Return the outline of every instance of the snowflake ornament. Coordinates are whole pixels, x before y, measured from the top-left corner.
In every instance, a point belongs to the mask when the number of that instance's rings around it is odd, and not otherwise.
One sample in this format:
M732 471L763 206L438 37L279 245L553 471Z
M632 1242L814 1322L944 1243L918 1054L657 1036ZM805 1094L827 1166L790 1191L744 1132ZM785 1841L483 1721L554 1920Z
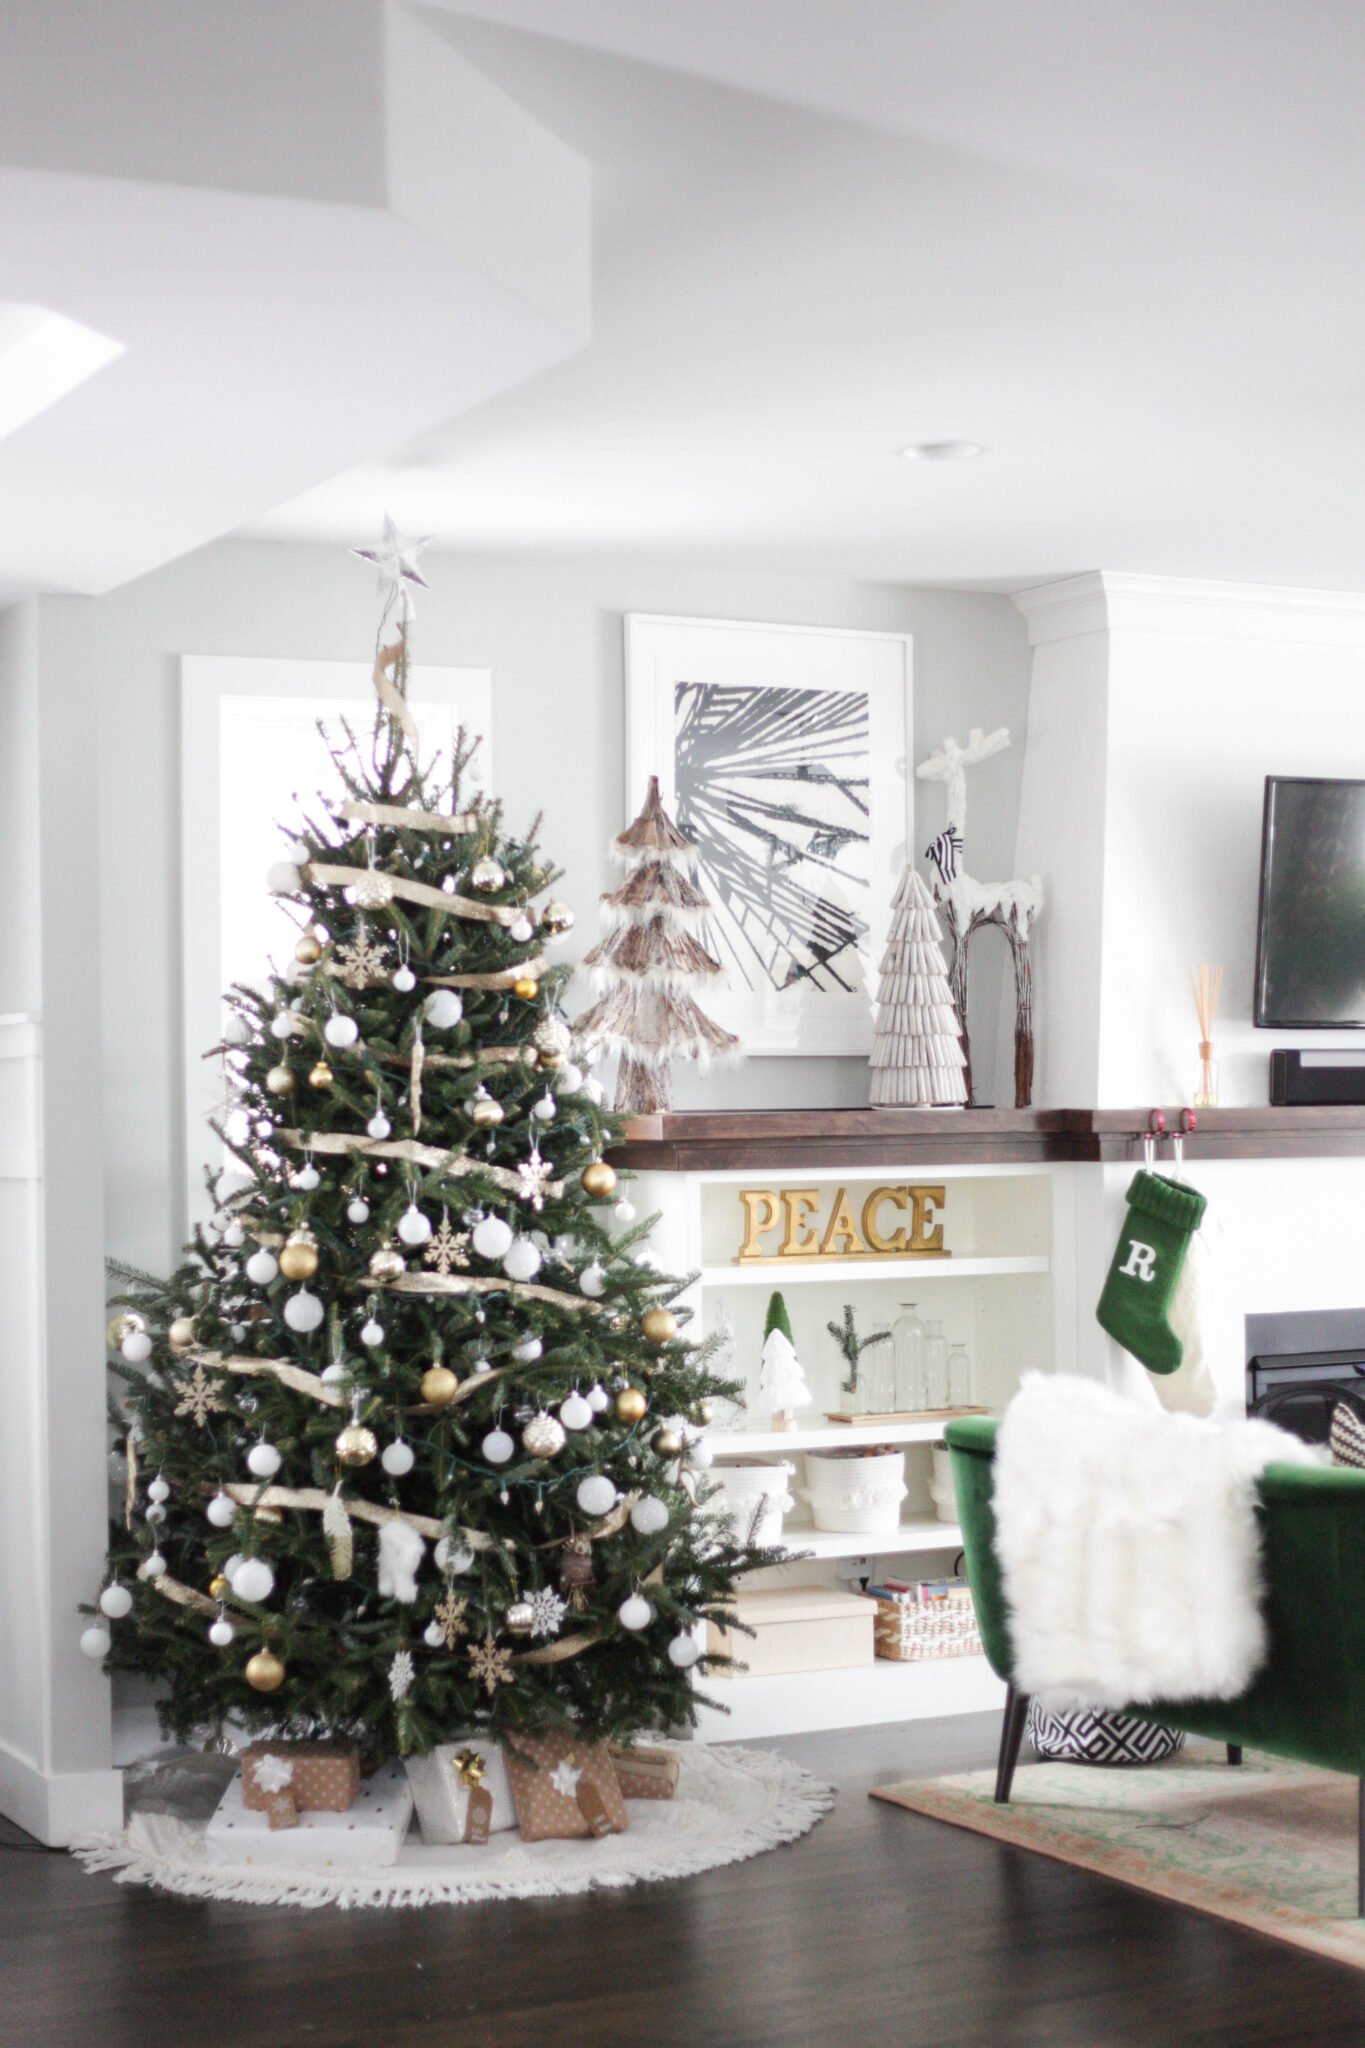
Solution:
M436 1268L441 1277L447 1277L453 1267L463 1268L469 1265L468 1249L470 1242L469 1231L458 1232L451 1229L447 1213L443 1212L441 1224L428 1243L423 1253L423 1260Z
M554 1636L559 1632L568 1609L568 1604L554 1589L547 1587L533 1591L529 1596L529 1603L534 1615L532 1634L539 1636Z
M517 1198L528 1203L538 1212L543 1209L546 1193L552 1178L553 1168L541 1156L537 1148L533 1150L529 1158L517 1165Z
M459 1638L469 1632L464 1618L468 1602L448 1589L433 1611L433 1618L442 1629L447 1649L454 1649Z
M471 1672L475 1679L483 1684L490 1698L499 1686L510 1682L512 1673L512 1652L497 1645L490 1629L482 1643L471 1645L469 1652Z
M196 1365L193 1374L187 1379L177 1379L172 1382L174 1391L181 1397L174 1411L176 1416L191 1415L197 1427L204 1428L210 1413L221 1413L224 1409L220 1382L207 1376L202 1365Z
M357 991L386 980L388 973L388 947L373 943L362 923L355 941L335 948L334 956L339 978L347 987Z
M414 1665L411 1653L406 1650L400 1650L394 1655L389 1668L388 1681L390 1692L395 1704L401 1702L411 1690L414 1680Z
M267 1754L253 1760L251 1768L255 1785L264 1793L273 1794L282 1791L291 1784L294 1776L294 1765L289 1759L275 1754Z
M570 1758L565 1758L550 1772L548 1781L555 1791L567 1799L576 1799L578 1787L583 1775L581 1767L575 1766Z

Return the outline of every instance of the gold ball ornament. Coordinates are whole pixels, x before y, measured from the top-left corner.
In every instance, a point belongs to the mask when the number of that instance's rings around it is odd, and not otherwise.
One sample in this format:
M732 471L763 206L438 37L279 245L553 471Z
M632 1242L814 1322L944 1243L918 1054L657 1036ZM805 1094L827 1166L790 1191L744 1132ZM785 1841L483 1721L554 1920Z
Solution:
M273 1692L280 1686L286 1674L285 1664L269 1649L262 1649L254 1654L245 1665L245 1676L250 1686L261 1692Z
M439 1408L447 1407L454 1400L459 1384L456 1374L447 1367L439 1365L428 1368L421 1377L420 1390L423 1400L432 1406Z
M539 984L534 978L527 976L517 977L513 985L513 993L521 1000L529 1002L535 999L539 991Z
M627 1387L615 1396L615 1414L620 1421L629 1424L634 1424L642 1420L647 1410L647 1397L639 1389Z
M283 1096L292 1093L296 1085L296 1078L292 1070L286 1065L281 1064L270 1069L266 1076L266 1088L272 1095Z
M368 910L378 910L386 907L392 902L394 894L393 880L387 874L375 869L369 869L355 885L355 901L358 907Z
M476 1127L491 1128L501 1124L505 1113L500 1102L485 1091L478 1091L470 1101L467 1112Z
M651 1448L659 1458L669 1459L681 1456L684 1448L683 1440L678 1430L668 1427L660 1427L651 1440Z
M302 1227L290 1233L280 1251L279 1264L281 1272L291 1281L306 1281L316 1274L319 1262L317 1242L310 1229Z
M543 929L552 934L559 935L571 930L575 922L575 914L572 908L562 901L555 900L548 903L542 911L540 921Z
M144 1333L147 1329L147 1319L136 1311L125 1311L116 1315L107 1325L106 1336L108 1348L117 1352L129 1335Z
M311 966L317 963L321 957L322 947L317 938L310 934L305 934L295 943L294 956L297 963L306 966Z
M567 1435L564 1425L546 1411L539 1411L526 1425L522 1432L522 1445L533 1458L546 1459L554 1456L563 1449Z
M645 1312L640 1321L641 1332L649 1342L658 1345L666 1344L676 1337L678 1329L676 1317L667 1308L655 1307Z
M696 1404L695 1411L696 1420L703 1426L711 1424L714 1418L714 1403L709 1399L702 1399Z
M590 1162L584 1169L580 1177L583 1190L594 1200L606 1200L617 1188L617 1173L605 1160L598 1159Z
M509 1633L518 1636L528 1636L535 1626L535 1612L529 1602L518 1600L509 1605L504 1616L504 1626Z
M336 1456L342 1464L352 1467L364 1466L372 1462L378 1453L378 1442L373 1432L362 1425L350 1424L339 1433L335 1441Z
M544 1060L556 1055L561 1059L568 1053L572 1040L570 1028L561 1017L550 1015L539 1020L532 1034L532 1042Z
M178 1352L185 1352L195 1343L195 1320L189 1316L177 1316L170 1324L167 1331L167 1340L171 1349Z
M333 1071L325 1059L320 1059L310 1071L309 1082L312 1087L320 1089L331 1087L334 1079Z
M500 863L490 856L482 856L473 863L469 871L469 886L483 892L493 892L501 889L506 885L507 875Z
M231 1590L230 1582L224 1575L218 1574L210 1581L208 1589L209 1593L213 1598L221 1600L225 1598Z
M369 1261L369 1273L375 1279L382 1282L390 1282L401 1276L406 1270L406 1264L401 1254L391 1245L384 1245L374 1252Z

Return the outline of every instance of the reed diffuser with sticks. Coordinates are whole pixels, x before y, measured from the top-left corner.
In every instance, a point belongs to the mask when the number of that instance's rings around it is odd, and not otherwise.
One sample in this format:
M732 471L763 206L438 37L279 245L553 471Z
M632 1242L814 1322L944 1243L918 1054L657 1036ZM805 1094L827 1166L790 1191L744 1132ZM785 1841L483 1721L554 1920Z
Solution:
M1197 969L1191 969L1191 980L1200 1034L1198 1075L1193 1100L1195 1107L1217 1107L1219 1097L1219 1076L1212 1038L1223 973L1223 966L1200 963Z

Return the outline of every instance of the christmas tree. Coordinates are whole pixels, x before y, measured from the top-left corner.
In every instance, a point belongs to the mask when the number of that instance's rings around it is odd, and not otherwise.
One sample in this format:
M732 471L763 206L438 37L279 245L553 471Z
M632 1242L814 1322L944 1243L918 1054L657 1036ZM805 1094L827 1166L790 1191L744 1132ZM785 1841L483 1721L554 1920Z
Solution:
M570 970L545 955L573 914L545 896L556 877L531 834L510 833L497 803L462 793L472 747L461 733L452 763L421 765L406 695L413 548L390 530L375 558L400 622L374 664L380 707L367 746L345 726L332 745L339 787L301 819L269 884L297 913L298 938L288 970L230 992L222 1052L232 1105L218 1129L234 1161L214 1182L217 1211L169 1282L126 1271L110 1338L121 1386L110 1410L127 1458L126 1510L113 1531L108 1578L83 1647L164 1684L163 1724L182 1739L224 1726L359 1738L369 1755L421 1751L465 1731L606 1737L689 1722L699 1626L761 1555L731 1543L710 1514L701 1428L727 1387L680 1334L675 1292L644 1251L647 1223L613 1229L614 1172L602 1155L618 1129L577 1063L557 999Z
M765 1322L759 1386L766 1397L775 1429L795 1428L794 1409L810 1405L813 1397L806 1383L796 1350L784 1298L779 1291L771 1295Z
M613 855L629 872L619 889L601 897L603 916L612 929L583 959L605 990L601 1000L577 1021L583 1046L620 1055L614 1107L624 1113L644 1113L668 1109L672 1104L671 1061L677 1057L706 1064L739 1056L739 1040L705 1015L688 991L695 983L721 974L721 966L700 939L698 929L711 905L694 883L696 851L662 807L657 776L650 776L645 804L634 822L613 841Z
M942 953L942 939L933 900L920 876L907 864L894 899L892 920L881 967L871 1067L870 1102L875 1105L956 1106L967 1101L961 1028Z

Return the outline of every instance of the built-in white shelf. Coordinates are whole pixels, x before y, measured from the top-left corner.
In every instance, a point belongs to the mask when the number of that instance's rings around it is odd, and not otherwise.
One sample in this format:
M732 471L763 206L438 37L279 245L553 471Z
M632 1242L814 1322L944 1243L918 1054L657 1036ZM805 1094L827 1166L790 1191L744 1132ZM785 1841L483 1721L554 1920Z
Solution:
M927 1281L967 1280L1047 1273L1051 1264L1046 1254L1019 1254L998 1256L896 1259L776 1260L706 1266L701 1269L701 1285L711 1288L747 1286L783 1289L795 1285L843 1286L852 1281L894 1282L902 1287Z
M932 1516L906 1517L894 1532L873 1534L823 1531L788 1520L784 1524L782 1545L810 1561L856 1557L880 1558L905 1553L936 1551L959 1552L963 1547L961 1528Z
M716 1460L844 1446L932 1442L942 1438L949 1416L865 1424L827 1424L781 1431L766 1430L712 1431L706 1440Z
M712 1673L699 1681L699 1689L730 1710L726 1713L704 1705L699 1709L698 1738L707 1741L732 1741L993 1710L1003 1706L1005 1690L982 1655L909 1662L881 1659L855 1667L787 1675L726 1679ZM736 1634L734 1654L743 1661L745 1638Z

